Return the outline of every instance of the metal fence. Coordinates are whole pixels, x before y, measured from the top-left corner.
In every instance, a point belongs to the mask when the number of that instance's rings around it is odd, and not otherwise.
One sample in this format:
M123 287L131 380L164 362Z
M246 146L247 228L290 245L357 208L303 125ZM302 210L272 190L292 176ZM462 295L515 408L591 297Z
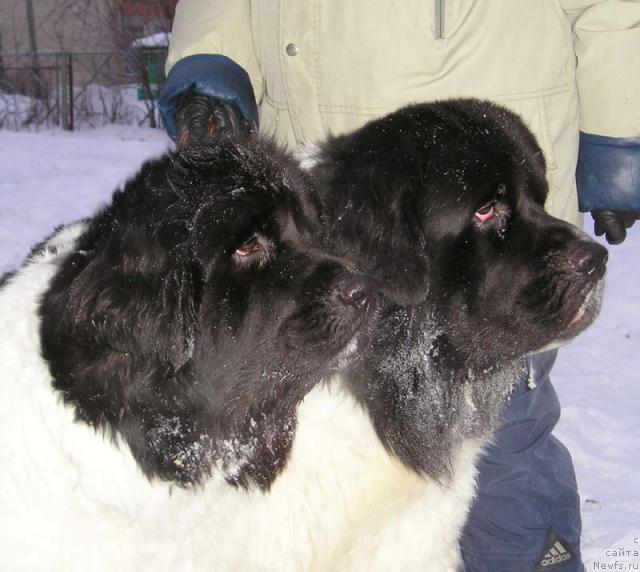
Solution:
M156 100L160 85L164 79L163 69L166 56L166 48L154 48L114 52L21 54L3 55L0 59L0 127L16 130L58 126L72 131L76 126L94 126L117 123L157 126Z

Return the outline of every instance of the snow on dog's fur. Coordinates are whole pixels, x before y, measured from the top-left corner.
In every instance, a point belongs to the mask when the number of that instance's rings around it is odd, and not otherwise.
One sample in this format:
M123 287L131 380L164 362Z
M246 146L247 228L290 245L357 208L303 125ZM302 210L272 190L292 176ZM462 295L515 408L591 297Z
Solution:
M459 564L457 540L471 497L459 498L459 489L468 490L474 481L473 461L499 422L500 410L516 378L522 374L521 357L552 342L571 339L591 323L599 311L607 251L577 229L544 213L548 190L543 153L531 133L517 116L502 107L477 100L455 100L405 107L346 136L334 138L312 151L305 164L319 184L324 207L326 241L332 252L350 259L356 268L378 278L385 300L367 348L342 374L351 392L368 412L380 440L391 453L429 482L444 484L432 506L450 496L454 510L441 514L438 525L422 528L424 570L454 570ZM425 502L424 514L434 509Z
M336 257L325 254L317 245L317 210L306 179L292 160L267 142L226 142L170 154L147 164L95 217L62 229L34 250L23 267L4 278L0 293L0 443L5 465L0 490L3 566L13 570L162 569L279 569L282 558L291 570L309 562L305 499L315 473L310 467L307 482L274 485L286 469L296 434L298 405L329 370L349 357L375 311L375 288L371 280L346 268ZM321 461L326 452L311 437L301 458ZM290 543L302 548L286 563Z
M588 325L597 310L604 254L567 225L544 215L544 161L534 140L518 119L501 109L474 101L410 107L319 147L309 164L318 188L283 154L266 142L228 143L170 154L148 165L94 218L63 229L35 249L23 267L0 281L0 445L5 461L0 490L0 534L4 542L3 565L14 570L418 570L449 571L459 564L457 540L474 492L474 464L494 425L523 355L553 339L571 337Z

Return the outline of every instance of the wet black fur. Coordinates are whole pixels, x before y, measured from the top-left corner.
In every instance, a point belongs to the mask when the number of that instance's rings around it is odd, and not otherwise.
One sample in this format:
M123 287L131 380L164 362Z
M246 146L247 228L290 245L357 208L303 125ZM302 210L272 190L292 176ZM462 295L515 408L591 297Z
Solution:
M71 252L63 261L40 305L42 350L52 372L54 386L74 408L79 420L125 441L147 475L186 484L198 483L210 473L213 464L223 469L229 482L244 485L253 482L267 489L284 466L295 433L297 405L366 320L369 303L345 304L344 292L359 288L366 297L369 286L364 278L348 271L340 262L322 252L314 242L317 231L317 208L306 179L293 162L269 142L257 140L239 143L226 140L216 144L175 152L145 164L137 175L115 194L111 203L90 220ZM234 252L257 232L269 255L241 259Z
M475 100L458 100L406 107L350 134L332 139L320 148L312 174L320 183L329 249L380 280L387 302L369 348L347 374L353 391L367 408L383 443L416 471L441 479L451 473L452 453L463 438L486 438L498 421L500 407L520 369L520 358L557 338L570 338L586 327L597 311L597 299L583 320L571 324L586 295L603 275L607 251L566 224L545 214L543 207L548 190L543 153L533 136L518 117L500 106ZM482 224L474 213L492 201L504 215Z

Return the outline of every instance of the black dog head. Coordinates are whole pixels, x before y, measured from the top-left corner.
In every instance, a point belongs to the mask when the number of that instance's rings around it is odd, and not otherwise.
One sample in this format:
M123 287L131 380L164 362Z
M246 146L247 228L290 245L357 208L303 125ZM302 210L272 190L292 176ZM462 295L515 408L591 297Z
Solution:
M145 473L185 484L199 482L217 464L230 482L246 485L250 481L267 488L285 464L295 431L297 404L351 343L372 312L373 283L314 246L318 211L308 196L307 181L294 164L267 141L223 142L206 147L179 151L146 164L135 178L113 196L113 203L92 219L56 275L41 305L43 354L50 364L55 386L76 409L78 418L125 440Z
M329 241L332 249L354 260L358 267L380 277L386 297L401 306L426 306L440 326L451 350L474 363L523 355L559 338L568 339L584 329L594 319L607 255L605 249L568 224L545 214L544 205L548 190L543 153L520 119L504 108L476 100L457 100L406 107L353 133L327 143L314 173L324 182L325 212L330 225Z
M382 439L415 469L437 476L446 471L452 449L462 436L479 436L495 423L500 406L518 370L518 359L556 339L567 339L581 332L594 318L598 310L607 251L571 226L544 213L544 205L548 190L543 153L530 132L516 115L496 105L475 100L456 100L408 107L369 124L354 133L331 140L321 149L312 172L321 182L330 248L339 255L351 258L358 269L377 276L388 302L365 360L350 372L356 393L366 403Z

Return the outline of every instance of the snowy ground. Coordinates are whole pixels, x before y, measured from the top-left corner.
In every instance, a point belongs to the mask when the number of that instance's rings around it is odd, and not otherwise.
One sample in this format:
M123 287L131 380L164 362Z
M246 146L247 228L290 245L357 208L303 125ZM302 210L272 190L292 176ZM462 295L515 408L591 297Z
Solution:
M638 223L623 246L611 247L607 287L603 311L593 327L561 352L554 373L555 385L564 406L558 434L573 454L583 501L583 549L586 560L601 561L604 549L634 530L640 536L640 288L640 227ZM145 158L159 154L169 143L162 132L124 126L112 126L96 130L31 134L0 131L0 273L19 264L30 248L57 225L89 214L108 199L113 189L135 171ZM587 570L599 569L591 562Z

